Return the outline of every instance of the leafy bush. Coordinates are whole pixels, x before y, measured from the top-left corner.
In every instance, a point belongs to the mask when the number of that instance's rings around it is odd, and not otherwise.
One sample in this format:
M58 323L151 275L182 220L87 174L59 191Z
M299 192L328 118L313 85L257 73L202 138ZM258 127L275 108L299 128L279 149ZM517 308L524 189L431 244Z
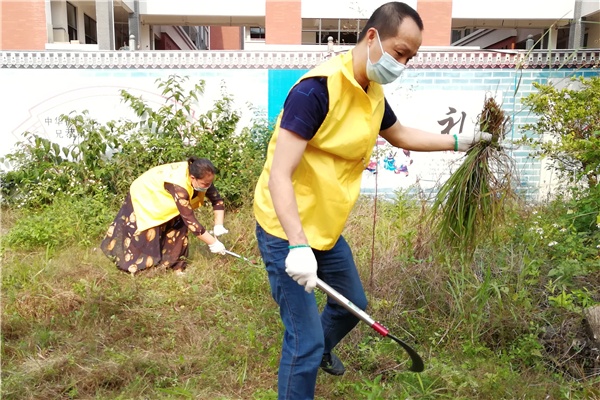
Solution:
M547 276L561 289L580 289L581 283L578 278L600 269L600 230L597 225L598 209L600 202L600 189L596 187L584 192L576 191L568 197L561 196L544 207L542 212L534 211L529 231L525 237L526 241L536 245L531 247L532 257L546 260L545 264Z
M73 148L61 147L58 144L29 132L23 134L25 140L17 144L17 151L5 157L5 161L11 164L12 169L0 174L1 181L2 203L18 207L38 207L42 205L51 203L56 196L62 193L78 196L87 195L108 195L107 187L104 183L102 177L97 175L103 172L102 168L97 166L91 168L83 162L72 161L77 158L75 145ZM91 158L92 152L86 152L86 158Z
M556 168L560 175L574 184L584 180L590 188L597 185L600 171L600 77L592 77L588 79L581 77L571 79L577 84L575 89L567 87L560 90L551 84L541 84L534 81L533 85L540 91L530 94L522 101L537 117L535 123L525 124L523 128L524 134L520 142L531 146L536 150L535 155L549 158L552 167ZM531 131L537 135L533 136L527 134Z
M165 80L156 80L166 103L155 110L146 104L144 100L121 90L122 99L133 111L140 121L134 122L126 120L111 121L103 125L90 117L87 111L60 116L69 127L68 134L73 144L63 147L31 132L25 132L24 140L17 144L17 151L5 157L11 168L2 173L1 190L4 204L22 207L35 207L51 203L57 194L102 196L109 201L119 201L127 194L131 181L151 167L161 164L186 160L192 154L210 159L218 169L216 184L229 207L238 207L251 198L254 186L264 162L270 130L263 120L254 120L252 126L237 131L240 114L233 106L233 100L222 87L223 96L205 113L195 118L195 106L204 90L204 81L197 82L187 93L184 88L187 77L171 76Z

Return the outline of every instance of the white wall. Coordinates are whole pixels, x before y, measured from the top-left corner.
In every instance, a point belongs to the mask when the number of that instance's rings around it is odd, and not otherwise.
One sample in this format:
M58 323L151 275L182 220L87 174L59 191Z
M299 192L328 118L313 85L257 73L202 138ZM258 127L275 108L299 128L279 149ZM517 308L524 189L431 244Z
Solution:
M589 36L590 38L587 47L590 48L600 48L600 13L596 13L592 18L588 18L586 22L590 22L583 25L588 29Z
M483 19L568 19L573 16L575 0L452 0L452 18ZM266 0L224 0L218 1L196 0L140 0L139 5L141 15L175 15L198 16L265 16ZM376 8L389 0L302 0L301 7L301 18L368 18ZM600 9L600 2L596 0L582 0L582 7L584 15ZM416 9L418 0L404 0L405 3ZM133 1L132 0L123 2L127 5Z
M160 34L160 27L157 27L159 31L153 32L150 25L142 24L139 32L140 36L138 46L140 48L135 50L154 50L154 37L150 37L156 33Z
M68 42L68 27L67 20L66 1L56 2L58 1L51 1L51 15L53 27L53 38L54 42Z
M58 143L62 146L73 144L66 134L68 127L58 118L61 114L78 113L88 110L90 117L102 123L123 118L136 121L138 119L127 105L121 101L120 90L125 90L136 96L142 96L145 102L154 108L164 105L166 100L154 81L158 78L165 79L172 74L191 77L184 85L186 93L200 78L206 81L205 91L194 108L196 116L212 108L216 100L222 98L222 85L234 100L234 108L241 113L241 119L238 128L251 126L251 120L257 115L266 115L268 103L268 69L262 69L139 69L109 69L95 68L53 69L1 68L0 73L0 80L3 90L11 94L11 100L2 108L2 119L3 127L0 157L14 151L16 142L23 140L23 132L29 131ZM5 170L7 166L0 164L0 170Z
M45 43L45 50L58 50L79 51L96 51L100 50L98 44L80 44L65 42L57 42L53 43Z
M329 0L325 1L319 0L302 0L301 9L301 14L302 18L337 18L368 19L375 9L390 0ZM404 2L415 9L417 8L417 0L405 0Z
M88 1L68 1L77 8L77 23L78 39L81 44L85 44L85 27L84 14L87 15L96 21L97 21L95 3L91 3Z
M66 0L53 0L50 2L51 18L53 26L53 35L49 37L50 43L57 42L68 42L67 4ZM79 0L68 0L72 5L76 7L77 15L77 36L80 44L85 44L85 30L84 13L96 21L96 15L95 4L89 1ZM56 48L56 46L46 46L47 49ZM81 51L81 48L76 49Z
M141 15L174 15L197 16L265 16L266 0L224 0L218 1L196 0L139 0L139 10Z
M585 16L596 12L600 10L600 1L596 0L582 0L582 15Z
M568 19L572 17L574 12L574 4L575 0L505 0L501 1L491 0L453 0L452 5L452 18L477 19Z

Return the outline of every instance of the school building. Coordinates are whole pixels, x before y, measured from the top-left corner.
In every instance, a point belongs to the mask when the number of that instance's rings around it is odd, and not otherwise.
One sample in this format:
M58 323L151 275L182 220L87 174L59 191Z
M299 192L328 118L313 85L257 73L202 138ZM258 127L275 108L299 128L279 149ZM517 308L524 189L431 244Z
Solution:
M295 49L314 50L318 46L327 46L330 36L334 46L342 47L356 43L357 36L374 9L387 1L380 0L225 0L219 1L175 0L0 0L1 30L0 50L274 50ZM405 2L417 10L424 21L425 26L423 46L464 46L485 49L524 49L532 46L539 49L565 49L600 48L600 2L596 0L508 0L500 1L478 0L406 0Z
M206 87L197 112L202 113L226 93L233 98L241 116L239 127L247 127L256 119L274 120L280 111L287 92L302 74L331 56L351 48L372 12L385 0L225 0L220 1L189 0L0 0L0 85L11 98L0 112L4 128L0 157L8 153L29 131L67 146L69 127L62 122L59 115L87 111L91 117L101 122L132 117L121 101L121 90L140 96L157 108L165 101L155 81L174 75L190 77L190 82L205 81ZM507 139L514 140L523 133L521 128L535 118L522 104L522 98L535 91L534 82L549 83L561 87L574 85L570 78L598 76L600 69L600 1L590 0L406 0L424 18L424 44L409 64L402 78L384 87L387 100L404 124L433 132L461 134L473 128L484 98L493 94L509 117L512 127ZM435 155L413 152L408 175L385 170L375 175L365 172L362 191L391 195L398 189L418 186L428 191L448 176L450 163L459 155L448 152ZM530 148L516 147L509 149L519 171L519 189L531 199L545 199L561 184L543 160L531 156Z

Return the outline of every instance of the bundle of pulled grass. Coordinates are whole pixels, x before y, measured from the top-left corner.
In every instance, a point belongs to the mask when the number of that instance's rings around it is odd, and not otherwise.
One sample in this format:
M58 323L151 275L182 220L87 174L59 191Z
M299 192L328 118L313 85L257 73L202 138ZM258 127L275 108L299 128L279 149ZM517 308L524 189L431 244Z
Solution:
M475 250L480 243L494 235L506 215L505 206L508 200L516 198L512 185L514 174L514 163L501 144L510 127L510 120L493 97L486 97L482 112L479 116L479 127L482 132L489 132L492 136L491 141L480 141L468 150L461 164L438 191L430 208L427 220L434 228L436 244L445 249L446 254L459 256L464 260L471 260Z

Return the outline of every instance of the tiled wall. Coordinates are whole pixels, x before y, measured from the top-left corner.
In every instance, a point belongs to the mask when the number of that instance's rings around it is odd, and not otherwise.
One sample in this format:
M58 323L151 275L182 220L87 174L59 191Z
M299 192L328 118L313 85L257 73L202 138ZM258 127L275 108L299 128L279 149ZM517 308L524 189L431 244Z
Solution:
M47 36L46 5L44 0L32 0L28 1L0 1L0 50L22 49L37 50L43 50L48 40Z

